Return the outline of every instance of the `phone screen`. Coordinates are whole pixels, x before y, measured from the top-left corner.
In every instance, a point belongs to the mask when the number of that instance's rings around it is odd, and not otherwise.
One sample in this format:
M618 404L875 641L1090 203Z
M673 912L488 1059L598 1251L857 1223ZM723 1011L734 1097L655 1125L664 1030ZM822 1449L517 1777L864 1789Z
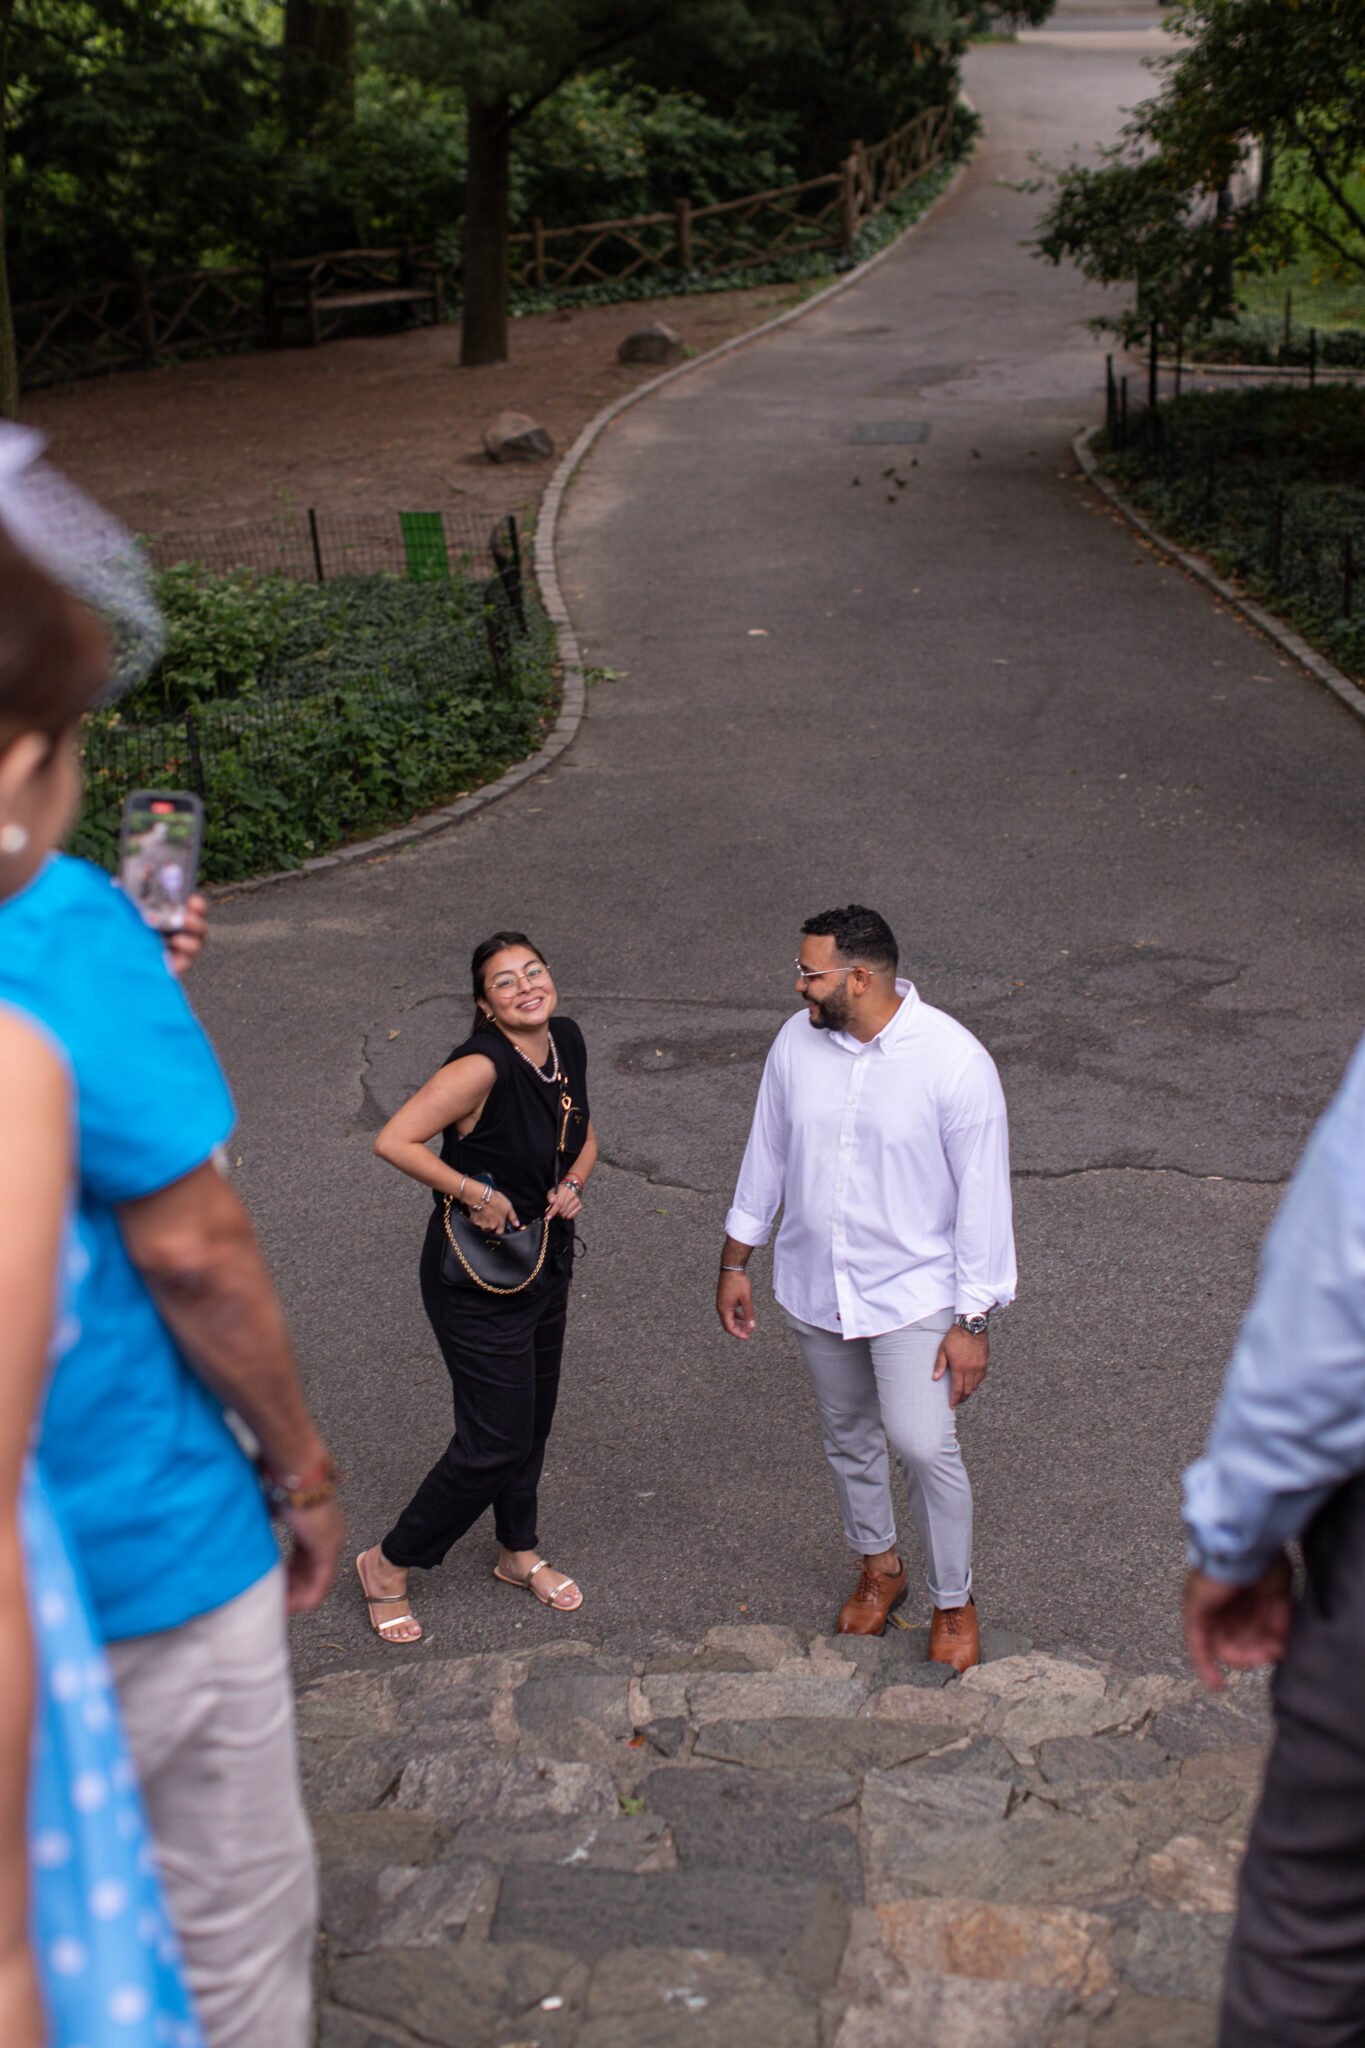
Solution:
M197 882L204 810L198 797L188 792L142 790L131 793L123 804L119 868L120 883L148 923L161 932L174 933L184 927L187 901Z

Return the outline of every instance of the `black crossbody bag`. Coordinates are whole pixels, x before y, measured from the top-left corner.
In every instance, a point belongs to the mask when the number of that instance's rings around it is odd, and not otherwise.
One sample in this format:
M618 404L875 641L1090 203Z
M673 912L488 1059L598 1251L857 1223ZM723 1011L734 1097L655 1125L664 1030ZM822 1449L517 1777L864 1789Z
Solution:
M483 1291L498 1295L516 1295L530 1286L542 1272L549 1247L550 1219L546 1214L510 1232L494 1233L481 1228L457 1203L453 1196L445 1197L443 1215L446 1243L442 1250L441 1277L444 1284L456 1287L471 1282ZM554 1157L554 1188L560 1184L560 1160L573 1106L567 1087L561 1097L562 1125Z

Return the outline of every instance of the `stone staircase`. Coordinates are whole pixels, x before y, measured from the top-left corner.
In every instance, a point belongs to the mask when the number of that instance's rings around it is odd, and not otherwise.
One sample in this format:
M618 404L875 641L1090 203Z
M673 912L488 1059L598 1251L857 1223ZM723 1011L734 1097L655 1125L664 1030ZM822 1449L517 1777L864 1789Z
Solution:
M1246 1680L1214 1700L1181 1671L1129 1671L986 1632L982 1665L961 1679L926 1660L927 1630L890 1630L882 1640L829 1639L769 1625L712 1628L703 1645L608 1655L581 1641L464 1659L394 1658L390 1669L331 1674L300 1693L303 1768L322 1861L319 2048L976 2048L1210 2048L1236 1871L1269 1740L1263 1684Z

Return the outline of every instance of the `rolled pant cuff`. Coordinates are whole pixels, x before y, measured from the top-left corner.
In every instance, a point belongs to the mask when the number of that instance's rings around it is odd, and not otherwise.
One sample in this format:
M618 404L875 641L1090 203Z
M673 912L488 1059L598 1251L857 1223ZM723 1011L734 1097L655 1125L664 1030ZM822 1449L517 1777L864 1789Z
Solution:
M962 1590L948 1589L936 1589L926 1577L926 1583L934 1606L942 1611L965 1606L970 1601L972 1590L972 1578L970 1572L965 1586Z
M859 1557L876 1555L897 1549L897 1534L894 1528L885 1538L874 1537L862 1538L851 1535L846 1532L846 1538L853 1553Z

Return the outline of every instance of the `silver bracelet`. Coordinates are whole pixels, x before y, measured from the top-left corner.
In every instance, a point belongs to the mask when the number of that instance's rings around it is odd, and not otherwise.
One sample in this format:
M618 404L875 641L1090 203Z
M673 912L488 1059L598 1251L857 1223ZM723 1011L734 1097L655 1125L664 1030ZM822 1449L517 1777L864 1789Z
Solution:
M722 1272L745 1274L748 1269L743 1265L730 1265L722 1263L719 1269Z

